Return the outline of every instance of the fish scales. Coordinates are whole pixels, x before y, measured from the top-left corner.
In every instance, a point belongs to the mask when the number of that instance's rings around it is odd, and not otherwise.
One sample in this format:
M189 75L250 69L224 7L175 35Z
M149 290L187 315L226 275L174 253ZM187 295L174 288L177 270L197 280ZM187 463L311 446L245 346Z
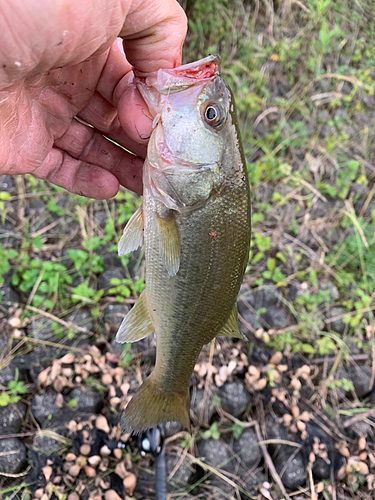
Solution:
M140 432L167 420L177 420L189 428L189 380L201 348L219 334L239 337L235 302L248 258L250 234L250 208L249 187L232 96L224 81L218 74L218 61L215 55L193 64L204 69L202 82L189 78L189 64L176 69L176 73L183 76L173 89L173 69L168 72L168 85L176 94L162 99L156 95L152 86L145 85L141 76L139 87L156 119L144 168L144 192L142 208L127 225L119 246L120 254L136 248L144 235L146 270L145 279L146 287L139 301L125 319L118 333L118 341L136 341L155 330L157 347L156 363L154 370L124 411L121 424L124 430ZM179 123L188 123L189 112L191 116L193 141L186 138L189 147L184 150L183 129L178 131ZM210 116L222 113L225 108L225 121L215 129ZM181 105L175 112L178 92L187 94L187 107ZM200 96L196 107L190 105L191 95ZM193 87L192 94L188 94L189 84ZM194 142L200 142L200 146L196 151ZM206 112L211 105L215 110Z
M147 297L155 330L163 333L158 340L156 370L158 378L172 391L186 386L202 346L212 340L228 317L232 309L244 271L244 262L243 253L248 252L247 228L248 210L246 203L238 204L246 197L239 193L238 201L233 199L232 192L228 190L228 196L210 199L206 206L185 217L175 217L181 238L181 257L180 270L175 276L167 277L158 252L159 244L157 226L151 221L145 223L145 256L150 265L146 269ZM144 196L145 211L148 212L148 204L154 204L147 191Z

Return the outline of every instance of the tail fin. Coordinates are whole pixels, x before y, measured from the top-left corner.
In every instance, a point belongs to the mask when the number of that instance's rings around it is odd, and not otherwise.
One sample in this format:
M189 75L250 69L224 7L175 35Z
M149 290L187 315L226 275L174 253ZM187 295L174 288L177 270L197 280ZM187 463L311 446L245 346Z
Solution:
M185 428L190 429L189 404L188 391L185 393L175 393L168 395L163 394L155 380L152 373L141 386L124 411L121 418L121 426L124 432L129 432L140 433L148 429L155 427L159 424L166 421L178 421L183 424Z

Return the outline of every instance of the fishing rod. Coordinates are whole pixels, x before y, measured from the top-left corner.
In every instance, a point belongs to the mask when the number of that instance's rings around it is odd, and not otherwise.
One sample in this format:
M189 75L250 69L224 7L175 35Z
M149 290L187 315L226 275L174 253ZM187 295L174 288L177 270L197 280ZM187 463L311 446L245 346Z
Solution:
M165 457L165 447L162 429L159 426L146 431L138 435L137 444L139 450L142 456L145 456L149 452L155 459L155 500L166 500L167 494L166 466Z

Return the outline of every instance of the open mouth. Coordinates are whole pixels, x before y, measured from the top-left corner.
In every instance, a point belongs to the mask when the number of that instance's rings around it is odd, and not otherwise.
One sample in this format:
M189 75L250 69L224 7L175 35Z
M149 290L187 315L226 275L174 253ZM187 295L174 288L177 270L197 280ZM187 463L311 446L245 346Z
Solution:
M219 56L215 55L211 55L207 57L196 62L187 64L179 67L172 70L174 74L182 76L187 78L198 79L204 79L211 78L218 74L220 69L220 60Z

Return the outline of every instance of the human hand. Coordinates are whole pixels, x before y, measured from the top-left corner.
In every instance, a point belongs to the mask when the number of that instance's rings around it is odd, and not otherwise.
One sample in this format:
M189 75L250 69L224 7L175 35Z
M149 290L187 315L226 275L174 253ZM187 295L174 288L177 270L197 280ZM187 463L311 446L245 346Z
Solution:
M142 191L141 172L152 121L147 115L147 107L132 83L132 66L143 72L154 71L161 67L173 67L180 64L182 44L186 33L186 16L176 0L62 0L55 2L44 0L16 0L12 2L2 2L0 16L0 174L32 174L75 193L93 198L104 199L114 196L118 192L119 183L138 193ZM137 155L132 155L106 139L103 134ZM122 36L126 58L120 41L116 36ZM76 116L92 126L76 121Z

